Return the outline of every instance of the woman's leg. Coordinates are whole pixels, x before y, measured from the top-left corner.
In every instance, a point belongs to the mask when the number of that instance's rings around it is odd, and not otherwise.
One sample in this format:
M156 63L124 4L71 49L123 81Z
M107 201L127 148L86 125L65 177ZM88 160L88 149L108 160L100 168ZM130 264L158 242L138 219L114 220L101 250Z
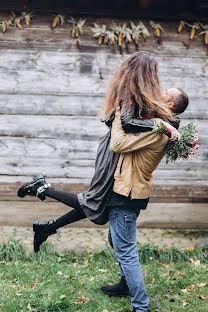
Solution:
M48 197L52 198L69 206L76 209L81 209L81 207L78 200L77 195L77 194L60 190L57 190L53 188L46 188L44 192L44 195Z
M73 193L56 190L51 188L47 188L44 192L44 195L57 200L69 206L75 208L62 216L55 220L44 222L35 221L33 224L33 229L35 233L34 240L34 252L38 252L42 243L47 240L47 239L49 235L57 233L56 230L61 227L72 223L80 220L86 218L86 216L80 206L77 197L77 195Z
M61 190L57 190L52 188L48 188L44 191L44 195L51 198L56 199L56 200L65 204L73 208L75 208L62 216L58 218L54 224L54 228L57 229L61 227L72 223L80 220L86 218L86 216L81 208L76 194L70 192L66 192Z

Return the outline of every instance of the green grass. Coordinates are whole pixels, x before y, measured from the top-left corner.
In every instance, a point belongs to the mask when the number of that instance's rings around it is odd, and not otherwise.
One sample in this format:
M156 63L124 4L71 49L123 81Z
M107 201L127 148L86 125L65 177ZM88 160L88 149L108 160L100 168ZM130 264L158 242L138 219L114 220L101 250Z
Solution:
M122 312L131 307L130 297L123 298L111 297L106 296L100 291L100 287L105 284L114 282L119 280L119 268L114 255L111 250L106 249L99 253L79 254L72 253L68 254L56 254L51 245L45 243L38 254L26 252L19 241L12 240L8 243L0 246L0 312L61 312L70 311L101 312L106 311ZM161 250L154 246L143 246L139 245L142 268L144 275L146 288L151 300L151 311L167 312L171 311L208 312L208 299L199 299L208 296L208 287L201 283L208 283L208 248L199 249L192 252L188 251L181 251L177 249Z

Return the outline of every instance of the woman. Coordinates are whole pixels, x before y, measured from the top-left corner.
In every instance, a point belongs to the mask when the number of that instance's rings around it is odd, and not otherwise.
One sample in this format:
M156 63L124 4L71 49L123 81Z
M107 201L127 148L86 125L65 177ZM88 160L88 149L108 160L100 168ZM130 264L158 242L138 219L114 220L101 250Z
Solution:
M156 59L146 52L136 52L124 61L115 74L109 89L106 95L106 99L101 114L102 119L110 129L99 145L95 165L95 172L89 189L87 193L75 194L54 189L49 187L42 175L36 177L30 182L23 185L18 191L18 196L22 198L27 195L36 196L43 200L47 197L53 198L75 209L56 220L45 222L34 222L33 227L35 233L34 244L34 248L35 252L39 251L40 245L46 240L48 236L55 233L58 228L87 217L93 222L97 224L104 224L108 222L108 206L117 205L118 202L123 204L127 201L134 205L140 204L141 209L145 209L149 199L143 200L131 200L123 196L113 193L114 173L119 159L119 155L110 151L110 143L111 127L114 116L115 109L120 105L122 113L121 118L123 129L127 132L137 132L153 130L155 121L140 119L155 116L159 116L164 120L171 122L175 122L176 120L171 111L164 102L159 83L158 74L157 63ZM163 121L164 125L172 132L172 138L175 139L179 136L177 130L167 122Z

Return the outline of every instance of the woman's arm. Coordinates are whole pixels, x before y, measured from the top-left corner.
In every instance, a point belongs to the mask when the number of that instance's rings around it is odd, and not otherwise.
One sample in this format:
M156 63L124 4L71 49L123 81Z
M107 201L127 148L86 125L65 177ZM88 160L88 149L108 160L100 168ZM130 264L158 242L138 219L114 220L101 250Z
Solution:
M127 133L136 133L141 132L150 131L154 130L155 125L157 121L157 120L149 119L144 119L135 118L134 116L139 114L135 114L135 106L132 105L129 109L122 107L122 102L120 103L121 111L121 122L123 130ZM180 141L180 136L177 130L179 126L180 120L173 122L170 124L160 119L158 121L160 121L163 125L169 132L168 136L173 140L179 139ZM134 104L137 105L137 111L139 111L138 104Z
M155 121L148 119L142 120L144 119L135 118L135 107L133 104L130 108L126 108L122 107L122 103L120 104L121 110L121 122L123 130L127 133L131 132L135 133L149 131L153 130L154 126L156 121Z

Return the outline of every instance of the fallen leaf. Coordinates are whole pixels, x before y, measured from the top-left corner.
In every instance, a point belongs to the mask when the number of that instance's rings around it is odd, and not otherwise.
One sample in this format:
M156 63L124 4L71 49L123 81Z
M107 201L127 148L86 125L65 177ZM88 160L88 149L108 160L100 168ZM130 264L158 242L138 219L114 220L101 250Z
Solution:
M22 296L24 294L18 293L15 294L18 296Z
M96 278L94 277L92 277L88 280L92 281Z
M200 296L197 297L202 300L208 299L208 297Z
M190 247L189 250L190 252L194 252L195 248L194 247Z
M195 260L192 258L191 257L190 262L193 264L197 267L201 265L200 260Z
M80 297L75 297L76 300L83 303L91 301L90 300L90 298Z
M103 273L107 272L107 269L99 269L98 271Z
M57 272L58 277L59 276L63 276L63 273L59 271L60 272Z
M187 300L182 299L180 302L182 303L183 307L184 307L189 304L185 301Z
M67 297L66 295L62 295L61 294L60 299L63 299Z
M78 263L73 263L73 266L76 270L78 267Z
M30 287L31 288L35 288L35 284L31 284Z

